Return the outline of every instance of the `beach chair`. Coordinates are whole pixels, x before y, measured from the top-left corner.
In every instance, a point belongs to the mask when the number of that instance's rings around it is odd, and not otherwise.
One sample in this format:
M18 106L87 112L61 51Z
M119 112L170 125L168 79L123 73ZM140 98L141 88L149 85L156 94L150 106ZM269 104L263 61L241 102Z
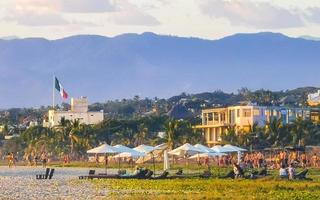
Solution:
M52 179L55 169L53 167L50 171L48 178L51 179Z
M176 172L176 175L182 175L183 174L183 170L181 168L177 170L179 171Z
M200 175L200 178L209 178L213 175L212 174L211 172L206 170L205 172L204 170L204 173Z
M219 177L222 178L230 178L234 179L235 177L234 171L233 170L229 171L225 176Z
M145 178L148 179L152 177L153 173L154 172L150 170L149 169L145 175Z
M258 172L258 176L267 176L268 174L267 169L263 169Z
M160 179L166 179L168 177L169 173L168 171L164 171L161 175L155 177L151 177L151 179L157 179L155 180Z
M308 178L306 177L308 172L308 169L306 169L300 172L295 175L295 179L303 180Z
M141 170L137 170L135 173L131 174L128 174L120 175L119 178L126 179L135 179L133 178L141 179L145 177L145 175L147 172L146 170L140 169Z
M85 179L95 175L95 170L89 170L89 173L88 174L90 175L86 176L79 176L79 179Z
M46 170L45 174L38 174L36 175L36 179L47 179L49 175L50 169L51 168L46 168Z

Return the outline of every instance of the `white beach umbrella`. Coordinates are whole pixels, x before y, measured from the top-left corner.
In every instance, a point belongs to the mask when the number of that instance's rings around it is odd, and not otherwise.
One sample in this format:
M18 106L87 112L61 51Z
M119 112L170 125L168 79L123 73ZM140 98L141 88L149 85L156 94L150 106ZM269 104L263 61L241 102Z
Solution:
M100 154L114 154L121 153L121 150L118 149L114 147L107 144L104 144L100 146L87 151L87 153ZM108 161L107 163L108 159L106 155L106 174L107 172L107 167Z
M154 147L142 144L143 145L140 145L134 148L133 149L140 152L147 153L154 151L156 149Z
M123 145L119 144L117 145L112 146L116 148L120 151L122 152L120 153L127 152L137 152L137 151L133 149Z
M228 144L226 145L224 145L223 148L226 149L227 149L231 152L244 152L248 150L239 147Z
M219 152L213 153L207 153L209 152L205 153L196 154L188 158L189 159L205 158L210 157L224 156L228 154L222 153L217 153Z
M193 146L195 147L202 150L204 152L210 153L214 153L217 151L215 151L212 149L211 149L208 147L201 144L197 144Z
M188 143L187 143L167 153L169 154L178 156L193 155L199 153L205 153L204 151L200 149L195 147Z
M100 146L89 150L88 149L87 153L98 154L113 154L120 153L122 152L118 149L114 147L107 144L104 144Z
M215 152L222 153L230 153L235 151L225 148L224 149L221 145L217 145L211 148L211 149L215 151Z
M115 155L114 158L131 158L129 157L133 158L136 158L145 156L145 153L136 151L132 151L130 152L125 152Z

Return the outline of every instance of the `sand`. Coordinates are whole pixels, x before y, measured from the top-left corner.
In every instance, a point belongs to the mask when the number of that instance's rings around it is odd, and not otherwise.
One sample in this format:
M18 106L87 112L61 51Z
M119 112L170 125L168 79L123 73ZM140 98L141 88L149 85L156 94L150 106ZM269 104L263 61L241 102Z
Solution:
M46 170L41 167L16 167L10 168L2 166L0 169L0 199L63 199L106 199L107 191L106 189L97 189L88 181L77 181L79 176L88 174L89 169L83 168L55 168L55 172L52 180L36 180L36 174L43 174ZM103 171L103 169L96 169L98 173Z

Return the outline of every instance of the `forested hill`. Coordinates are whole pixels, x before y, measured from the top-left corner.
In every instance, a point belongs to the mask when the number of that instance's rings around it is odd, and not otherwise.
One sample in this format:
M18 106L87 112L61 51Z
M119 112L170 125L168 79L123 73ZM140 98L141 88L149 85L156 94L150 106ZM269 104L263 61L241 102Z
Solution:
M194 118L198 116L203 108L207 108L234 105L244 101L250 101L259 105L272 106L277 106L281 105L295 107L306 106L307 94L316 92L320 88L310 87L304 87L291 90L281 91L275 91L263 90L251 91L245 88L239 89L237 93L228 93L221 91L207 92L195 94L189 94L185 93L166 99L161 99L155 98L151 99L147 98L141 98L137 95L132 98L90 104L90 110L95 111L104 110L107 118L128 118L146 116L156 114L169 116L177 119L186 118ZM15 124L23 123L27 120L33 121L36 120L40 122L42 121L43 116L45 116L49 107L43 107L39 108L17 108L4 110L0 111L0 125L4 123ZM63 104L59 106L61 110L66 110L70 109L70 104Z

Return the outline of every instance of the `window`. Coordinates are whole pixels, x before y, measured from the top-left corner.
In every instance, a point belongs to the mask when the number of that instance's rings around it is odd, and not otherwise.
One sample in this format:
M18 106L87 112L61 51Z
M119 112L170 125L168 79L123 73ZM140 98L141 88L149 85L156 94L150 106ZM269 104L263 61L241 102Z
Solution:
M258 109L254 109L253 112L254 117L255 116L259 116L260 114L260 110Z
M214 113L214 121L219 121L219 113L215 112Z
M243 109L243 117L251 117L251 109Z
M208 121L212 121L213 119L213 114L212 113L208 113Z
M220 121L224 122L225 120L225 113L221 113L220 116Z
M241 117L240 116L240 109L237 109L237 118Z
M209 139L209 141L212 141L213 139L213 133L212 129L208 129Z

